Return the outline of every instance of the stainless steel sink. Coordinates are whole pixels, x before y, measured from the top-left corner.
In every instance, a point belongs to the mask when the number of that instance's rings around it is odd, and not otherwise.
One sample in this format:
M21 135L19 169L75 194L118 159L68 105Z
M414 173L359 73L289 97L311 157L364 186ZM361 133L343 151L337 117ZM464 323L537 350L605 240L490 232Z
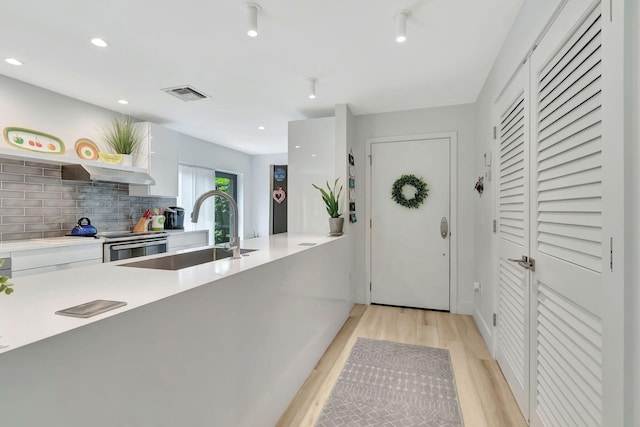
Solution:
M164 256L145 260L120 264L117 266L154 269L167 270L179 270L190 267L231 257L233 253L217 246L216 248L209 248L196 251ZM254 249L241 249L240 251L243 255L256 250Z

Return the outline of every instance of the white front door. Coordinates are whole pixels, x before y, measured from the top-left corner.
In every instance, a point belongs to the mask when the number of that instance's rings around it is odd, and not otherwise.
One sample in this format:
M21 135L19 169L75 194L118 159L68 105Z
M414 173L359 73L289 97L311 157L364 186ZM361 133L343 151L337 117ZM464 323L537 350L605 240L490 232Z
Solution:
M371 303L442 310L450 310L450 289L449 266L450 242L448 228L450 221L450 138L410 140L372 143L371 151ZM408 208L397 203L391 198L392 185L403 175L414 175L427 183L429 191L426 200L416 208ZM411 200L415 189L407 185L403 191L405 198Z

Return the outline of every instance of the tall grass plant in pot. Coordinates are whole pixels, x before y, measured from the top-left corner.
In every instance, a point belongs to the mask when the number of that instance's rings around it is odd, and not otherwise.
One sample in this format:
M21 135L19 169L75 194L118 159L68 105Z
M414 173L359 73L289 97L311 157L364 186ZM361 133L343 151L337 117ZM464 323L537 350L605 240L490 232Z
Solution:
M330 236L339 236L343 234L344 218L341 218L340 206L339 201L343 186L341 185L336 194L336 189L339 178L336 178L332 188L327 180L327 190L324 189L314 184L311 185L321 192L322 198L325 203L327 212L329 216Z
M105 130L104 138L109 148L114 152L123 156L122 165L132 166L132 155L137 152L142 142L144 135L143 129L136 123L132 117L128 116L122 117L113 117L109 128Z

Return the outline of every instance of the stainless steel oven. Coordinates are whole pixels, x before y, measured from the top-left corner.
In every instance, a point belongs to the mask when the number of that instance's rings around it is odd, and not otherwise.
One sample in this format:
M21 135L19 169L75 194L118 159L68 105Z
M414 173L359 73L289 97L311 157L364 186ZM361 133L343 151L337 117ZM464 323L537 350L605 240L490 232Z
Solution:
M103 262L108 262L168 252L168 234L161 232L137 233L102 233L98 236L104 239L103 251Z

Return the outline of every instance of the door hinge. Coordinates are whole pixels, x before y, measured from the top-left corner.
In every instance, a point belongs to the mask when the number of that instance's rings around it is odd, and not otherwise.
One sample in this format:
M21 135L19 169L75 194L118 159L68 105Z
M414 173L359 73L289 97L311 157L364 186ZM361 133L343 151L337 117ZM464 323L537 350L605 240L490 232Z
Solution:
M497 220L494 219L492 222L492 225L493 233L496 233L497 231Z
M370 293L372 290L372 282L370 282Z
M372 163L372 155L367 156L369 157L370 165L371 167Z
M370 219L370 228L372 228L372 219Z
M609 0L610 17L610 22L613 22L613 0Z
M613 237L610 237L610 271L613 272Z
M497 314L495 313L493 313L493 326L497 326Z
M497 128L495 125L493 128L493 139L496 140L497 138Z

